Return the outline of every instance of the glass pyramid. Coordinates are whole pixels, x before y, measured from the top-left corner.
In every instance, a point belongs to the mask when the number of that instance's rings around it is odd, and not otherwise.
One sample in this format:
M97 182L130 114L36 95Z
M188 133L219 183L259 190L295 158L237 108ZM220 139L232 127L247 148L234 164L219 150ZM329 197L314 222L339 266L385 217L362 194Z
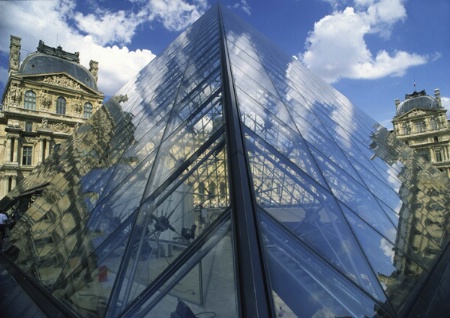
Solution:
M85 124L78 129L68 143L62 145L1 203L17 221L3 247L5 255L34 281L43 286L56 301L80 317L395 317L407 311L415 290L420 290L448 238L449 181L335 90L234 15L217 5L207 12L112 98Z

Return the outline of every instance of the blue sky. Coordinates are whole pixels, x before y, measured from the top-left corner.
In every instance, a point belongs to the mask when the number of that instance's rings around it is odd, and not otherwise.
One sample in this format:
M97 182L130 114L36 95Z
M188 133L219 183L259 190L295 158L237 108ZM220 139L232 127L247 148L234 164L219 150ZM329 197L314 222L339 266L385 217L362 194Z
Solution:
M395 114L395 98L403 99L405 94L424 89L432 96L434 88L440 88L444 106L450 109L450 1L445 0L223 0L222 3L271 39L289 54L296 57L312 70L344 94L356 105L387 127L391 127L390 121ZM90 59L99 61L99 86L106 96L110 96L152 59L163 51L167 45L216 1L204 0L121 0L117 1L97 0L50 0L8 1L0 0L0 92L7 81L9 45L9 35L13 34L22 38L21 60L36 49L39 39L51 46L61 45L63 49L72 52L79 51L82 64L87 67Z

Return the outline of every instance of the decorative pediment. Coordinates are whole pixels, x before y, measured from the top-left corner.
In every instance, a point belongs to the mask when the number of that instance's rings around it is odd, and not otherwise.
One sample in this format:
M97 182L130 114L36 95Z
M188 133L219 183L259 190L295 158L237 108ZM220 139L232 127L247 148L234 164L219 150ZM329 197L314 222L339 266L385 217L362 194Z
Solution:
M54 73L45 75L39 74L39 76L27 76L23 79L30 79L51 85L62 87L81 92L86 93L91 93L100 94L95 90L67 74L65 73Z
M77 90L81 90L81 88L82 84L79 82L68 76L64 74L59 74L55 75L46 76L43 78L43 82L46 83L50 84L69 88Z
M428 116L432 114L436 114L436 111L434 110L412 109L414 110L412 110L406 113L401 116L398 116L397 119L403 119L401 120L408 119L413 119L419 117Z

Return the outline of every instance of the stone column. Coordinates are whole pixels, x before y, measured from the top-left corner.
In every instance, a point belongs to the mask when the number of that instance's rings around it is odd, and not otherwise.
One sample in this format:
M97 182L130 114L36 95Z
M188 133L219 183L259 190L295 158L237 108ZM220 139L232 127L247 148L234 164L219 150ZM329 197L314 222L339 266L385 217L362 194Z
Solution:
M45 159L49 156L50 152L50 141L49 139L45 139L45 142L46 144L44 156L45 156L44 159Z
M1 199L6 196L8 189L8 176L1 176L0 183L0 199Z
M18 163L18 154L20 150L19 140L18 138L14 138L14 142L13 146L14 146L12 150L13 154L13 157L12 162L14 163Z
M11 185L11 190L15 188L16 186L17 180L17 176L11 176L12 180Z
M43 161L44 149L44 139L40 138L39 141L39 153L38 157L37 164L41 163Z
M11 136L7 136L6 142L5 157L5 162L10 163L11 161Z

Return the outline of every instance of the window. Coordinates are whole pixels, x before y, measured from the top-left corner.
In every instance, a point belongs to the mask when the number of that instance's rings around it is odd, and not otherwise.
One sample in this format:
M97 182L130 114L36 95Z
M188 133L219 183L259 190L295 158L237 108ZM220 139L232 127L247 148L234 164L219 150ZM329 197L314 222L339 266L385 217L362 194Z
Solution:
M221 182L220 185L220 196L221 198L225 198L226 196L226 191L227 191L225 182Z
M405 135L409 134L409 128L407 124L405 122L402 126L402 131L404 136Z
M199 185L199 192L201 195L205 194L205 186L204 182L200 182Z
M442 155L441 150L435 150L435 154L436 162L442 162Z
M211 198L215 197L216 193L216 184L215 182L211 182L209 185L209 198Z
M415 124L416 128L416 132L419 133L425 132L424 131L424 126L423 121L417 121Z
M36 108L36 94L31 90L29 90L25 92L24 103L24 108L26 109L35 110Z
M60 96L60 97L57 98L56 107L56 113L59 114L65 115L66 111L66 99Z
M88 102L84 104L84 117L85 119L89 119L92 115L93 107L91 103Z
M434 117L433 116L430 120L431 124L431 128L434 130L438 130L439 129L439 125L438 120Z
M22 161L22 165L32 165L32 146L24 146L23 148Z
M430 161L429 153L428 149L418 149L417 151L419 155L423 157L425 160Z
M26 123L25 121L25 131L28 132L32 132L33 128L33 123L31 121L27 121Z

